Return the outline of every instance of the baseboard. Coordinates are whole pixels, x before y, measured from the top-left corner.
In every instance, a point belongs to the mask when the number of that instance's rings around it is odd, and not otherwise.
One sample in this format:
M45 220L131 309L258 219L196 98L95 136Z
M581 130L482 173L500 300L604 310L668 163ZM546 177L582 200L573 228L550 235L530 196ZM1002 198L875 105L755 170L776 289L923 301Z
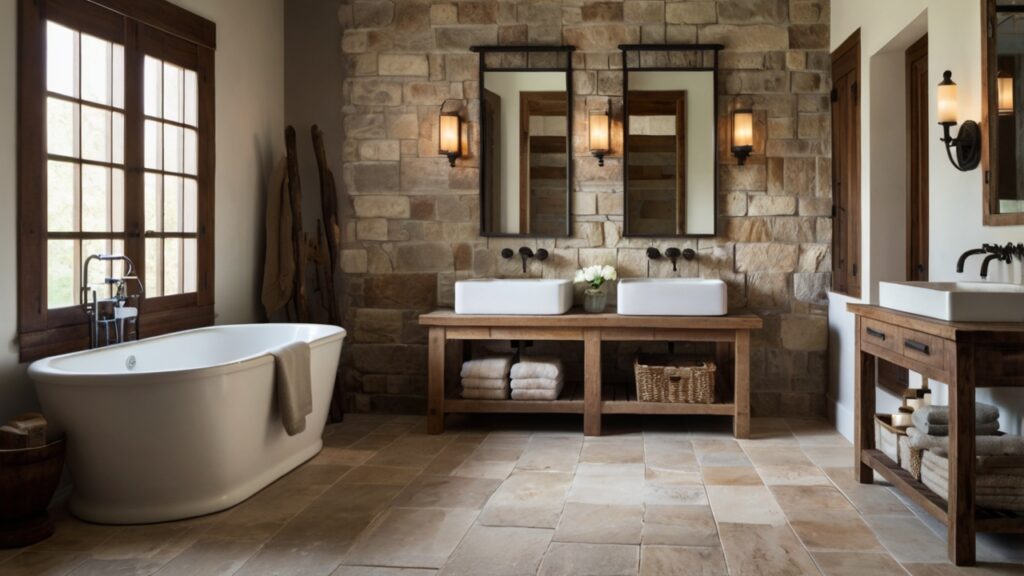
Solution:
M854 411L830 397L829 396L827 404L829 412L829 419L833 424L838 432L853 443L854 433Z

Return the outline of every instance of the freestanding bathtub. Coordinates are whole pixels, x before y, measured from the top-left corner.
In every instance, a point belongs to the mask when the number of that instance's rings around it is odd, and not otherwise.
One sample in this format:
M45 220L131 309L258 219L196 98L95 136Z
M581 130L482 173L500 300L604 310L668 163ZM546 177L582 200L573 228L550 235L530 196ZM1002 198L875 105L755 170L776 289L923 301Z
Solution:
M241 502L319 452L345 331L333 326L302 324L258 324L208 327L36 361L29 368L45 414L55 428L68 436L67 459L73 483L69 509L79 518L99 523L118 524L152 523L192 517L222 510ZM276 406L271 349L299 339L311 343L313 409L303 433L287 436Z

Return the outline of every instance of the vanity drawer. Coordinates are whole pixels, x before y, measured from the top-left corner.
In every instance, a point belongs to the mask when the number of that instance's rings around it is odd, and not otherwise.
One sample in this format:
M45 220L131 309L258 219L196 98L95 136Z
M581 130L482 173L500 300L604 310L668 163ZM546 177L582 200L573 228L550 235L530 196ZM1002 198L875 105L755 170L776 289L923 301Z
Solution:
M900 328L894 325L866 318L861 318L862 341L901 354Z
M899 334L899 343L900 352L907 358L943 371L946 369L945 362L945 352L946 340L927 334L902 327Z

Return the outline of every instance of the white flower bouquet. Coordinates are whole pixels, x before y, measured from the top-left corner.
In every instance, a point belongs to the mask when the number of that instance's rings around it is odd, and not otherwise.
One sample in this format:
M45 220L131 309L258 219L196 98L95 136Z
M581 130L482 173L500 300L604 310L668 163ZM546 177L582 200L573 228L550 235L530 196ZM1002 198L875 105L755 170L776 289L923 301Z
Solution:
M578 270L575 276L574 283L587 283L591 289L597 290L601 288L604 283L617 280L617 273L614 267L610 266L594 265Z

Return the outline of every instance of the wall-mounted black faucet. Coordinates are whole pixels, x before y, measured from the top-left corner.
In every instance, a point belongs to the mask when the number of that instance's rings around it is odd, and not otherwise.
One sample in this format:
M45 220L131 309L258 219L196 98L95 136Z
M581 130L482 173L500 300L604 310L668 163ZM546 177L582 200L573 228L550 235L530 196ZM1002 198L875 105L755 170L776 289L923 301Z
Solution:
M696 253L693 249L689 248L682 250L674 247L666 248L664 255L671 261L673 267L673 271L678 271L677 264L680 257L687 261L691 261L696 257ZM662 254L657 247L649 247L646 252L648 259L653 260L661 259Z
M545 249L541 248L535 252L529 247L524 246L519 248L518 253L522 261L522 272L525 274L527 270L527 259L535 259L539 261L545 261L549 256L549 252ZM501 251L501 256L506 259L510 259L514 257L516 253L511 248L506 248Z
M992 261L997 260L1004 262L1008 264L1012 263L1014 258L1020 260L1024 260L1024 244L1018 244L1008 243L1004 246L988 244L983 244L981 248L968 250L961 255L957 262L957 273L963 273L966 261L971 256L976 255L987 254L981 265L980 274L981 279L987 279L988 275L989 266Z
M958 258L956 269L957 273L963 273L967 259L971 256L984 254L988 253L988 245L986 244L980 249L972 249L965 252Z

